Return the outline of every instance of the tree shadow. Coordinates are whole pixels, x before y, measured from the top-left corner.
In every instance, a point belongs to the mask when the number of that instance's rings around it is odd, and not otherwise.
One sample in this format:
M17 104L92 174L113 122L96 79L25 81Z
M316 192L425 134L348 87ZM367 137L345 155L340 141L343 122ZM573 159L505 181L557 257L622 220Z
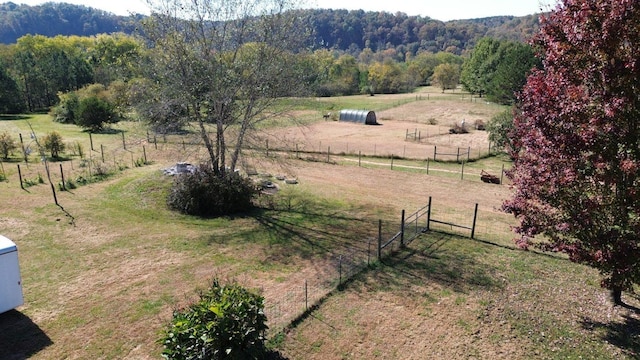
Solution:
M50 338L27 316L16 310L11 310L0 315L0 359L12 360L25 359L31 357L47 347L53 344Z
M377 277L379 281L385 282L387 286L396 287L407 287L412 284L423 284L427 282L432 282L460 293L466 293L475 289L486 289L499 288L503 285L495 278L496 269L479 260L483 253L482 248L488 245L480 243L468 243L478 245L474 247L466 245L467 251L458 251L455 242L460 241L467 241L467 238L441 233L429 232L420 236L412 241L409 245L381 261L385 268Z
M30 116L22 115L3 114L0 114L0 121L4 121L21 120L28 119L29 117Z
M601 336L602 340L610 344L619 348L627 354L640 359L640 319L631 315L632 313L636 315L640 314L640 309L626 304L621 306L631 311L629 314L622 315L623 322L601 322L585 318L580 322L582 327L587 330L594 331L601 331L605 333Z

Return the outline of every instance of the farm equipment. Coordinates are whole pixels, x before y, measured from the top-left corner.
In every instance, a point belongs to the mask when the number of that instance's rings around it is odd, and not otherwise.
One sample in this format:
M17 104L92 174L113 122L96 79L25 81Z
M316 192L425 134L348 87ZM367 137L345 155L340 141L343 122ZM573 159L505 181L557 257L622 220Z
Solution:
M500 179L496 176L489 173L483 170L481 172L481 180L486 183L499 184L500 184Z

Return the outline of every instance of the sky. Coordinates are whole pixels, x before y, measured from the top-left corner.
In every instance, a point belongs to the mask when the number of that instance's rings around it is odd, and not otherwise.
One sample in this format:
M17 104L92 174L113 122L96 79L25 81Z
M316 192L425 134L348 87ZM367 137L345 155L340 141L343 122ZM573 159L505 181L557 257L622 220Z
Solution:
M524 16L552 9L558 0L306 0L307 8L342 9L352 10L361 9L368 11L384 11L392 13L401 12L411 16L418 15L444 21L459 19L466 19L505 15ZM108 11L118 15L126 15L133 13L149 14L149 10L145 0L64 0L54 2L63 2L82 5ZM0 0L5 3L9 1L31 5L36 5L51 1L52 0Z

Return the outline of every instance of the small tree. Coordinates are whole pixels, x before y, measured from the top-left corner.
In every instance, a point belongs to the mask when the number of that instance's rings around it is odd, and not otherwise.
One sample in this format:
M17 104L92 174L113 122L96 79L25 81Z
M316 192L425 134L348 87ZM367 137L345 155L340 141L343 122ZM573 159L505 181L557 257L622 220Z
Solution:
M434 83L438 84L444 94L445 90L451 89L455 89L459 81L460 77L460 70L459 66L452 64L448 63L444 63L439 65L435 67L434 72L432 77Z
M488 122L486 126L486 130L489 135L489 139L496 149L501 150L505 149L509 151L513 149L513 145L509 135L514 127L513 122L513 109L508 109L493 116Z
M9 159L9 157L16 148L17 150L17 145L15 141L7 132L2 132L4 133L0 133L0 155L1 153L3 159L5 160Z
M60 153L64 152L65 148L65 144L64 143L61 135L56 131L52 131L46 135L41 139L43 148L51 154L52 159L58 159Z
M90 129L92 131L98 131L103 129L104 125L117 122L117 118L113 106L106 101L94 96L90 96L83 99L79 102L77 111L76 124L84 128Z
M165 359L261 359L266 353L264 343L264 334L267 328L263 297L252 293L237 284L222 286L216 278L208 290L200 292L198 301L185 309L174 312L172 321L162 335L161 342L165 346L162 354Z

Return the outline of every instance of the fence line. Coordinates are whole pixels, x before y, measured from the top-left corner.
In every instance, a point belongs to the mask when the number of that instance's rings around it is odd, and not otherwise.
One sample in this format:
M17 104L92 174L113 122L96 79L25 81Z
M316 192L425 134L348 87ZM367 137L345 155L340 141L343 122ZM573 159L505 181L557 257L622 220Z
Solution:
M406 216L402 210L399 231L389 234L389 228L396 228L393 224L384 228L382 220L378 221L378 239L367 239L368 246L366 252L359 248L353 248L341 255L337 255L333 260L333 271L315 283L306 280L287 291L280 292L281 296L276 299L265 300L265 308L271 332L278 332L304 318L304 316L313 310L342 285L373 264L373 260L382 261L423 234L433 231L465 236L471 239L493 242L501 246L509 246L513 237L511 230L513 216L494 210L481 209L477 203L474 208L450 209L443 211L435 211L431 196L427 205ZM377 250L372 249L372 242L377 242Z

